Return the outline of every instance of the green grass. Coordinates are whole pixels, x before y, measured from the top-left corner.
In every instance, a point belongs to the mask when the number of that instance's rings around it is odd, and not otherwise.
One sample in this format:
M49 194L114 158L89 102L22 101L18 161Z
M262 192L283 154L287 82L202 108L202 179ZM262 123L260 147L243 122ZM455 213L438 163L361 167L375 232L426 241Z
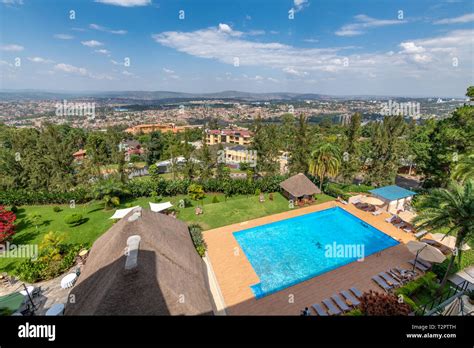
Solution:
M85 204L79 204L73 209L66 205L36 205L20 207L17 213L17 232L12 239L12 244L36 244L40 243L45 234L51 231L63 234L65 243L75 244L92 245L95 240L113 225L113 220L108 219L114 214L115 209L103 210L103 203L95 201ZM288 201L279 193L273 193L274 200L269 200L269 195L265 193L265 202L260 203L258 196L251 196L239 195L226 198L220 193L208 193L202 201L191 201L192 207L179 208L179 201L188 196L182 195L170 197L164 197L161 202L171 201L178 211L178 218L188 223L199 223L206 230L261 217L289 210ZM0 258L0 272L13 272L15 267L24 259L14 258ZM153 201L149 196L122 202L118 208L139 205L144 208L149 208L148 202ZM71 227L64 222L65 217L74 213L82 214L86 222L78 226ZM37 228L27 217L33 214L41 214L41 221ZM317 196L317 203L327 202L335 198L322 194ZM198 205L203 207L204 214L197 216L194 209ZM61 212L52 211L55 206L60 206ZM212 203L214 196L218 199L219 203Z
M87 204L78 205L73 209L66 205L39 205L19 207L17 214L16 229L17 233L13 237L11 243L18 245L21 244L36 244L40 243L43 237L47 232L52 231L63 234L65 243L78 244L87 244L91 245L99 236L112 226L113 221L108 218L113 215L113 210L105 211L102 204L98 202L92 202ZM13 258L0 258L0 272L10 272L23 259ZM76 227L71 227L64 222L65 216L75 213L82 214L86 222ZM37 228L27 217L32 214L37 214L41 215L40 223ZM56 213L52 210L55 206L59 206L62 210Z
M188 208L180 209L178 218L189 223L193 222L201 225L204 230L211 229L274 214L290 210L288 200L279 193L273 193L273 201L268 200L269 195L265 193L265 202L259 203L259 196L253 196L228 199L227 201L223 202L206 205L204 206L202 215L195 215L195 208ZM333 200L335 198L322 194L317 196L317 202L321 203Z

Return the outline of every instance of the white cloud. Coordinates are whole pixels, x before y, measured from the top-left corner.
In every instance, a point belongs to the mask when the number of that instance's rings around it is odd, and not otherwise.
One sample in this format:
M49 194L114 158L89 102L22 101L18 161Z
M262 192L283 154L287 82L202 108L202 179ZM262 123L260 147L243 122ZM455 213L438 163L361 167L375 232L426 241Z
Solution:
M83 76L86 76L88 73L87 69L78 67L68 64L62 63L60 63L56 65L55 64L54 69L60 71L67 73L75 74Z
M453 24L466 23L473 22L474 20L474 13L470 13L468 14L467 14L452 18L447 18L435 21L434 24Z
M24 4L23 0L1 0L0 2L8 6L11 5L9 6L16 5L22 5Z
M8 44L10 45L5 45L0 47L1 50L9 52L16 52L23 51L24 49L24 47L20 45L14 44Z
M123 67L124 63L121 63L114 60L110 60L110 62L114 65L122 65Z
M168 74L173 74L176 72L172 70L167 68L163 68L163 71Z
M293 2L295 11L298 12L305 8L305 7L309 6L309 4L308 0L294 0Z
M299 77L307 75L308 73L303 71L299 71L292 67L287 67L283 69L284 72L290 75L297 76Z
M90 24L89 27L90 28L94 30L96 30L113 34L119 35L123 35L127 34L127 31L125 30L113 30L106 27L101 26L96 24Z
M95 40L90 40L88 41L81 41L82 45L89 47L96 47L101 46L104 44L100 42Z
M172 48L179 52L203 59L211 59L232 67L236 56L241 67L252 66L282 72L295 81L331 81L332 77L342 78L346 81L358 81L359 84L369 78L380 84L390 81L405 79L404 85L411 78L425 78L431 81L435 78L438 82L455 80L464 84L465 78L469 73L469 64L472 60L472 52L469 44L474 36L474 30L458 30L419 40L412 39L397 43L398 51L392 49L385 52L374 52L343 54L348 47L307 48L288 45L277 42L259 42L243 36L236 36L222 32L217 26L189 32L168 31L152 35L153 39L161 45ZM461 64L455 68L450 63L455 56ZM458 73L453 75L453 69L458 69Z
M134 74L126 70L125 70L121 72L123 73L122 74L126 76L134 76Z
M55 34L54 37L55 38L63 40L70 40L74 38L72 35L66 34Z
M40 57L28 57L27 59L32 62L37 63L54 63L54 61Z
M418 46L413 42L402 42L400 45L406 53L420 53L425 52L425 50L422 46Z
M354 36L364 34L366 31L366 29L377 27L387 26L400 24L405 23L405 21L396 19L397 20L385 20L373 18L363 14L361 14L354 17L357 23L353 23L345 25L335 32L336 35L341 36Z
M110 51L109 51L106 49L98 49L94 51L97 53L103 54L105 55L110 56Z
M152 3L151 0L95 0L95 2L111 5L126 7L144 6L148 6Z
M97 80L114 80L114 78L108 75L104 74L95 74L90 72L85 68L81 67L77 67L69 64L63 63L59 63L54 66L54 70L56 71L63 72L68 74L75 75L83 77L86 77Z

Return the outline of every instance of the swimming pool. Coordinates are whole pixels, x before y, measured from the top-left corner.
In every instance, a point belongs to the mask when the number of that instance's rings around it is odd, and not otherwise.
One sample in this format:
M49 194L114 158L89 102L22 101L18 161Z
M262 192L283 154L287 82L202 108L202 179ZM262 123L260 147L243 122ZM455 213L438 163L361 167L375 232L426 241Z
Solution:
M252 285L251 288L257 299L298 283L385 249L399 244L396 240L378 230L341 208L336 207L232 233L235 237L260 280L260 283Z

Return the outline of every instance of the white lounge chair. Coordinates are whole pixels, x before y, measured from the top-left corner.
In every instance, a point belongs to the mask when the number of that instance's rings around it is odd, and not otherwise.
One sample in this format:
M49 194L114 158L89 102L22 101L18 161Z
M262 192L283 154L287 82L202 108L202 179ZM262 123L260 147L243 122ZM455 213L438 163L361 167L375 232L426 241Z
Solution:
M415 233L414 236L418 239L419 239L428 233L428 231L426 230L422 230L422 231Z
M389 223L390 223L394 220L395 216L396 215L392 215L391 217L385 219L386 222Z
M380 215L383 211L380 209L377 210L373 212L372 211L372 215L376 216Z

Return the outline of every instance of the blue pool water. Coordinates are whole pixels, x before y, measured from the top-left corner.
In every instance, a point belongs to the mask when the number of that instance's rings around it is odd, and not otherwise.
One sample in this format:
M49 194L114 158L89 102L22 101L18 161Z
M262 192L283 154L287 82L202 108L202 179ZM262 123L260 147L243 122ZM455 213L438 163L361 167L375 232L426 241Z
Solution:
M235 237L260 280L260 283L250 286L257 299L334 269L387 248L397 245L397 241L349 213L343 209L337 207L232 233Z

